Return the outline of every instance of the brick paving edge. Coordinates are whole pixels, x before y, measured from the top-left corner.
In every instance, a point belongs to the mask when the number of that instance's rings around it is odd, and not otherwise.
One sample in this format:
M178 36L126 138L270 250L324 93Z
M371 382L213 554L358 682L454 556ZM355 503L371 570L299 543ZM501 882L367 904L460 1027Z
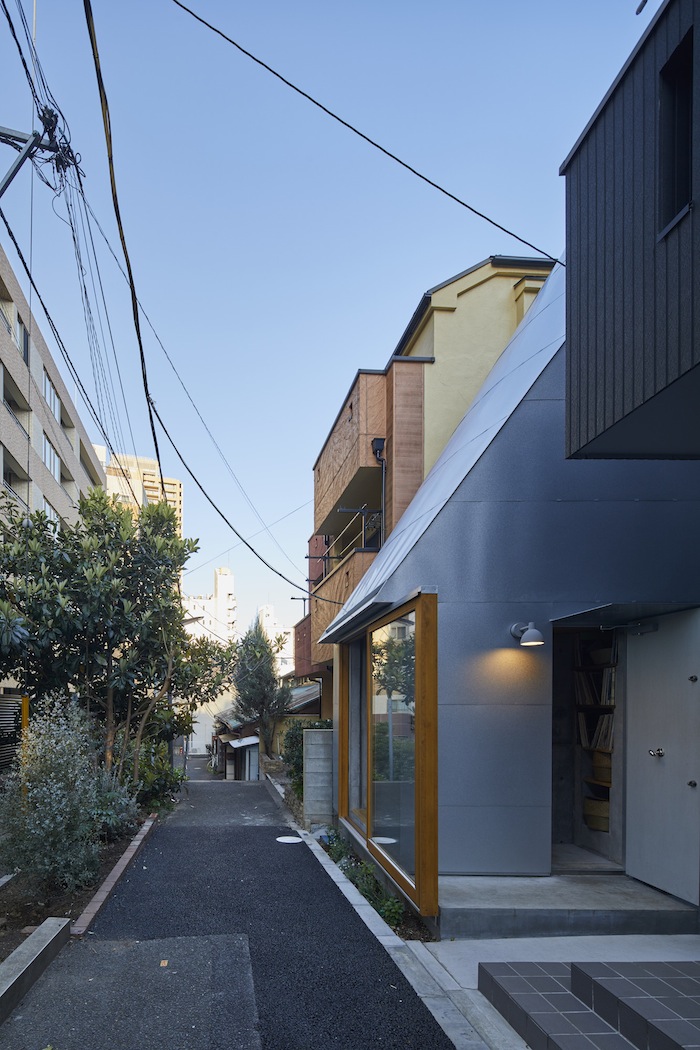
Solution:
M99 887L89 903L82 913L71 926L71 936L78 937L84 936L102 907L106 902L126 870L138 853L157 822L157 813L151 813L108 875Z

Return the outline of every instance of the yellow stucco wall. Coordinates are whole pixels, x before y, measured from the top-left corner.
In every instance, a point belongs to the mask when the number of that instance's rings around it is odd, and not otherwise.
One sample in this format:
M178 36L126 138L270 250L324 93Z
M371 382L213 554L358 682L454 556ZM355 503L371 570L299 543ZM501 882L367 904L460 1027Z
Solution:
M516 328L524 297L516 304L516 286L525 274L537 273L536 268L498 270L489 262L434 292L426 321L414 339L409 351L410 356L434 356L435 361L424 369L424 476L428 473L470 405L493 365L504 349ZM527 306L535 298L531 294Z

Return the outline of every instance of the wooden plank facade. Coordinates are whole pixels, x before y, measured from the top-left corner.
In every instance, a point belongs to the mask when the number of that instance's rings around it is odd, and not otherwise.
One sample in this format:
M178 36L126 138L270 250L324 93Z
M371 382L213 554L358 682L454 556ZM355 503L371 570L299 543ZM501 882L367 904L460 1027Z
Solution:
M695 336L693 320L700 308L700 242L693 200L700 175L700 69L700 0L669 0L661 8L561 169L566 178L567 264L567 456L581 458L694 458L700 455L700 433L695 406L700 389L700 342Z

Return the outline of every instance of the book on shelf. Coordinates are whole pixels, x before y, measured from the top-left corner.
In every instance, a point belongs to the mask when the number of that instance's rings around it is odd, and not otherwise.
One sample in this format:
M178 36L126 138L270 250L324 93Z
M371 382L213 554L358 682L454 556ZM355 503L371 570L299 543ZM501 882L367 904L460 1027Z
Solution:
M606 714L599 717L591 742L591 749L612 750L613 736L613 729L614 723L612 714Z

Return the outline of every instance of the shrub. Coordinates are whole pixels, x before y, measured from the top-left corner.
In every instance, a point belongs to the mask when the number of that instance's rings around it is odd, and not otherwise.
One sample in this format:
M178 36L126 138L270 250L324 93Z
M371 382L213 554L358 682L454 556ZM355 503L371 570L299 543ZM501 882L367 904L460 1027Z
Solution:
M172 768L167 743L161 741L143 745L140 752L139 765L139 778L137 794L137 803L146 809L172 808L175 794L179 793L183 783L188 779L183 769Z
M93 750L87 720L75 703L54 695L41 701L23 735L18 755L5 783L4 791L0 797L0 823L5 833L4 845L16 868L33 876L49 887L75 888L94 881L98 866L97 785L94 770Z
M120 783L115 773L102 768L96 774L96 815L100 837L107 841L112 841L133 830L137 826L139 813L137 801L126 786Z
M303 799L303 729L333 729L333 719L324 720L299 720L292 722L286 730L284 738L282 757L288 767L292 789L299 799Z

